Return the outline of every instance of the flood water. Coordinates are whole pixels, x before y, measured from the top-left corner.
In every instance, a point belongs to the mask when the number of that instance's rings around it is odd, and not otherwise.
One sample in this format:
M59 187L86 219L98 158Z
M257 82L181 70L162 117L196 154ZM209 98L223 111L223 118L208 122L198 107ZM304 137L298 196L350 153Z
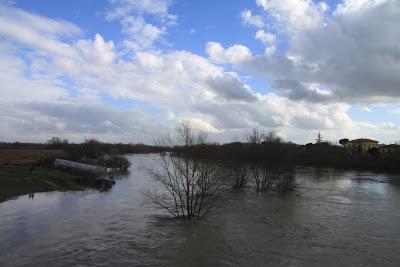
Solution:
M273 193L257 194L254 190L225 192L226 201L216 212L202 221L193 223L165 218L164 213L146 201L143 193L155 186L147 170L157 163L158 155L135 155L129 157L132 164L129 175L120 179L111 191L104 193L95 191L73 192L56 192L35 194L33 199L24 196L0 204L0 266L276 266L400 266L400 176L358 171L343 171L328 169L298 168L296 172L298 187L296 191L286 197L278 197Z

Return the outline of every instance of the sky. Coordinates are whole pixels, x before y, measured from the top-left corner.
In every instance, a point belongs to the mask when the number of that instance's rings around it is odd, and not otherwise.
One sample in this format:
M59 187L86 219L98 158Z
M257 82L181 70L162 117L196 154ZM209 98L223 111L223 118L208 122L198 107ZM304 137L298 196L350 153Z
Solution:
M180 121L189 121L197 129L207 132L211 139L218 142L240 141L251 128L275 132L286 140L302 144L314 141L317 132L321 132L325 140L336 142L342 138L372 138L386 144L400 141L400 0L332 0L328 1L294 0L193 1L185 0L100 0L96 1L0 0L0 141L44 142L55 135L78 143L87 138L95 138L107 142L152 143L155 138L172 132Z

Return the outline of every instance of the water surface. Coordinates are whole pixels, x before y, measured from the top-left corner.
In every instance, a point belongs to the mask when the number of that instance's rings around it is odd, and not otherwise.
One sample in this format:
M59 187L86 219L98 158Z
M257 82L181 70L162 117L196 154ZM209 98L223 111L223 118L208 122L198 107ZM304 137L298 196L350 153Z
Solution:
M274 265L307 266L400 266L400 176L367 172L306 168L297 168L296 175L298 189L288 196L278 198L272 193L257 194L253 190L225 192L225 204L204 221L193 223L165 218L165 214L146 200L142 192L157 187L146 169L154 167L158 161L158 155L135 155L129 157L132 164L129 176L120 179L111 191L104 193L92 191L62 193L58 192L35 194L34 199L24 196L0 204L0 266L202 266L263 266Z

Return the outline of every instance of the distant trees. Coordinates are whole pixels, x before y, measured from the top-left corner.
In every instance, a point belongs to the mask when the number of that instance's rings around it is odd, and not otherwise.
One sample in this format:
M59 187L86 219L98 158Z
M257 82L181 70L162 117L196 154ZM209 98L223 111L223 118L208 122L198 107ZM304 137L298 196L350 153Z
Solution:
M340 138L339 143L340 145L345 146L349 141L349 139L345 138L341 139Z
M252 167L251 172L256 186L256 190L259 191L270 191L272 188L274 180L274 174L270 169L257 165Z
M320 144L324 141L323 140L322 136L320 132L318 132L317 135L315 142L316 140L316 144Z
M164 138L158 141L160 145L179 146L183 149L178 156L172 153L166 153L161 155L161 170L152 172L154 179L164 187L166 193L155 192L146 194L153 202L174 216L190 220L202 218L215 208L219 202L220 196L220 185L221 181L220 176L220 170L215 162L210 160L199 159L192 154L187 155L185 149L198 145L205 144L207 139L206 134L199 132L195 132L192 126L189 122L183 122L178 125L175 136Z
M252 144L271 143L281 143L282 139L278 136L276 134L274 131L263 132L256 128L254 128L250 130L250 132L245 135L245 141L248 141L246 142Z
M232 163L231 164L225 165L223 166L226 174L228 175L228 179L231 183L233 189L240 189L246 187L247 184L251 177L251 173L250 168L244 164Z
M99 140L92 138L87 138L83 144L81 145L82 149L82 156L84 156L88 158L96 159L102 154L101 147L101 143Z
M275 132L271 131L269 131L264 135L263 139L263 143L282 143L283 141L281 137L277 136Z
M69 144L69 141L67 139L63 139L59 137L52 137L51 139L47 141L47 144L52 147L55 148L61 148Z
M249 143L252 144L259 144L263 141L264 137L264 135L259 129L255 128L254 128L245 136L245 140Z
M109 169L111 173L115 173L126 172L130 166L130 161L129 163L128 159L123 156L115 155L106 155L104 156L99 158L98 163L101 166L105 167Z

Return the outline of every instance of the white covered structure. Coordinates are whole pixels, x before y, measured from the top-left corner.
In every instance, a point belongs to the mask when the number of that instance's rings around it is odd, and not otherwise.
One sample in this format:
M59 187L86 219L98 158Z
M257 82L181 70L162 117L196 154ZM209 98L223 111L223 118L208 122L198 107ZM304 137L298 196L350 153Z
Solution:
M106 168L98 166L86 164L78 162L61 159L56 159L54 163L55 166L58 167L72 169L80 171L91 172L100 173L104 173L106 172Z

